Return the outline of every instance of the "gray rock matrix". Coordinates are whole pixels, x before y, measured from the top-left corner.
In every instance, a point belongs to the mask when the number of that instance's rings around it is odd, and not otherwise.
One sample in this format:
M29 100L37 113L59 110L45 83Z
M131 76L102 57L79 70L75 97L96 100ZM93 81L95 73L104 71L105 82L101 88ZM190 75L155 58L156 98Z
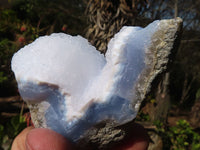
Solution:
M137 101L139 105L146 97L151 90L155 85L155 84L166 71L167 70L174 57L179 44L182 26L182 19L177 18L175 19L171 19L161 20L158 27L157 31L153 35L151 39L151 43L146 52L145 56L145 60L146 68L142 72L135 86L136 100L133 100L133 102ZM98 149L108 149L128 136L133 125L134 120L125 124L121 125L117 124L114 120L105 120L100 123L92 127L83 134L76 144L77 148L82 150L85 149L89 150ZM31 112L33 122L36 127L47 127L46 123L45 114L44 114L48 107L45 101L40 103L32 104L28 104ZM134 108L135 102L132 107Z
M138 97L138 101L142 102L154 86L154 85L167 70L172 62L177 50L179 45L182 27L182 18L177 18L175 19L171 19L161 20L159 26L158 30L153 34L151 41L151 45L149 48L149 53L146 54L146 58L145 60L147 65L150 65L143 71L135 89ZM105 121L93 127L85 133L85 135L78 141L77 145L78 149L108 149L128 136L133 124L134 120L126 124L118 126L113 122L104 120ZM130 133L133 134L135 133Z

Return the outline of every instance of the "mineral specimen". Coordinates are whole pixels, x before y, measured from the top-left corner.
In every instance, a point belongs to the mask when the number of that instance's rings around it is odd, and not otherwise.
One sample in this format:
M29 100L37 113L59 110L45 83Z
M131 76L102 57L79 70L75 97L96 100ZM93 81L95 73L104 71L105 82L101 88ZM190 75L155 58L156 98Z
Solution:
M12 58L12 69L15 75L18 85L19 91L22 97L27 103L30 109L32 117L35 127L43 127L52 129L75 142L79 142L82 139L87 138L90 143L92 139L96 139L97 144L102 145L109 142L123 138L123 135L116 137L116 134L123 132L119 129L115 130L115 127L125 124L131 121L135 118L141 102L150 90L153 82L158 75L165 71L170 60L170 55L174 49L174 44L180 30L182 21L179 17L175 19L155 21L145 28L126 26L121 29L108 44L108 49L105 57L97 51L94 47L89 44L87 40L80 36L72 36L62 33L55 33L49 36L40 37L30 44L19 50ZM105 134L98 134L106 128L113 132L107 138ZM95 126L103 122L105 126Z

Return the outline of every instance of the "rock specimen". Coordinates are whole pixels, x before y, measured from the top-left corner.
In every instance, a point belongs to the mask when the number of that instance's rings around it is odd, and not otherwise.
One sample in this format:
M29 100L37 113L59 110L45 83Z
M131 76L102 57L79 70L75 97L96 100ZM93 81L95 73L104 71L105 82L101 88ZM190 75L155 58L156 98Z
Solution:
M122 139L126 133L121 129L116 127L127 123L131 121L135 118L141 102L150 90L156 77L165 71L170 60L170 56L174 50L174 43L178 36L182 22L180 18L175 19L155 21L145 28L126 26L121 29L108 44L108 49L105 57L89 44L87 40L80 36L72 36L62 33L53 34L49 36L40 37L30 44L19 50L12 58L12 70L14 71L20 93L22 97L27 103L30 109L32 117L35 127L43 127L52 129L77 143L83 140L89 143L94 143L99 147L104 147L108 144Z

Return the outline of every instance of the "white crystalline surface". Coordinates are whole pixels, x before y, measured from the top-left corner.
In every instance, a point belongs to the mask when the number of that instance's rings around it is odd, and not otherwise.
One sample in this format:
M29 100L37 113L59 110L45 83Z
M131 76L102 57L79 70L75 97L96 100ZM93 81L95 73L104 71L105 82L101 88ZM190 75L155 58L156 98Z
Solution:
M160 21L156 21L145 28L135 27L123 27L109 43L107 52L105 57L97 51L94 47L89 44L87 40L80 36L72 36L62 33L53 34L49 36L44 36L39 38L32 43L19 50L18 52L14 54L12 61L12 69L14 72L17 80L20 93L23 98L30 103L38 103L44 101L48 102L51 105L45 115L48 127L53 129L67 137L76 140L87 129L91 126L106 119L112 119L121 124L131 120L135 117L138 109L138 102L133 100L136 99L136 95L134 91L135 85L146 65L145 62L145 55L150 44L151 38L153 34L157 29Z
M47 83L59 86L60 90L69 94L75 97L75 99L80 98L84 91L89 81L99 74L100 71L105 64L105 60L103 56L97 52L95 48L88 43L86 39L85 39L80 36L75 37L62 33L57 34L53 34L50 36L39 37L36 41L26 46L19 51L15 54L12 60L12 68L15 74L17 81L21 81L39 83Z
M55 85L59 87L59 89L62 94L66 94L66 99L71 99L65 102L69 105L66 105L68 111L67 115L69 119L72 117L77 117L77 115L80 115L79 108L83 107L84 104L87 103L82 96L84 92L87 92L87 88L92 81L100 72L105 64L105 60L104 56L97 51L94 47L89 44L87 40L79 36L74 37L63 33L53 34L50 36L39 37L36 41L26 46L19 51L15 54L12 60L12 68L15 73L15 75L20 87L25 85L19 83L30 82L38 84L43 84L47 83L51 85ZM31 93L30 98L26 96L25 100L39 100L32 98ZM25 88L19 88L20 90L24 90L27 86L27 84ZM22 98L24 94L21 92Z

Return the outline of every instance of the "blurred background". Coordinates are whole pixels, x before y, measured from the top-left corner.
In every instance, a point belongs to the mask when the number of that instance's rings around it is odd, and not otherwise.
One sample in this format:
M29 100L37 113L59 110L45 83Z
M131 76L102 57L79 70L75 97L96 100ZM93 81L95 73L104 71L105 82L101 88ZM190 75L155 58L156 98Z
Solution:
M17 85L10 67L11 58L13 54L25 45L30 43L40 36L44 35L48 35L54 32L62 32L73 35L81 35L89 40L101 53L105 53L107 48L107 44L114 34L120 30L123 25L134 25L144 27L155 20L162 19L167 19L179 17L183 18L183 28L181 42L173 63L167 72L142 104L140 111L135 121L143 125L147 130L151 139L149 150L160 150L164 149L181 150L189 149L196 150L200 150L200 54L200 0L105 0L14 0L0 0L0 149L9 150L13 139L24 127L32 125L31 118L26 105L20 97L17 89Z

